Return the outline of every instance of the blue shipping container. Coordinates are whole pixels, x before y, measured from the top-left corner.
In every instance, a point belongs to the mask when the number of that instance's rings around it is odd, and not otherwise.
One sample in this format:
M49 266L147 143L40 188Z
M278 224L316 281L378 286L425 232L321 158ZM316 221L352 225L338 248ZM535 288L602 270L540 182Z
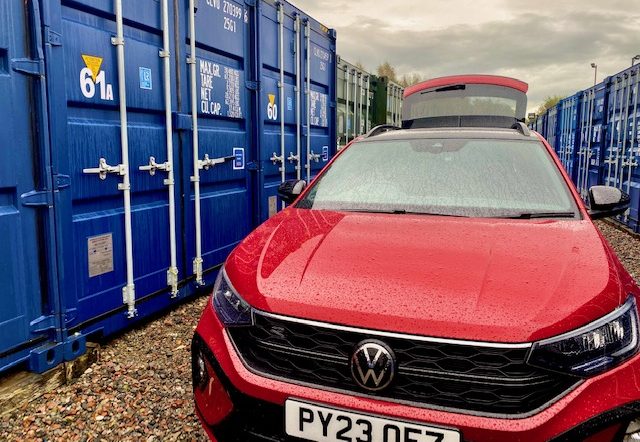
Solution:
M536 126L555 149L584 200L588 202L588 189L596 185L604 185L616 187L628 193L631 198L630 210L617 219L636 232L640 232L640 114L638 102L640 89L640 66L634 66L606 79L593 87L562 100L536 121Z
M118 0L4 0L0 5L0 111L4 120L1 137L12 146L3 148L0 169L0 234L9 250L0 257L0 279L6 289L0 316L0 371L24 362L37 372L81 355L88 335L107 336L174 304L211 282L227 255L252 229L282 206L275 193L283 178L312 178L335 152L336 34L286 2L217 0L149 0L123 1L121 14Z

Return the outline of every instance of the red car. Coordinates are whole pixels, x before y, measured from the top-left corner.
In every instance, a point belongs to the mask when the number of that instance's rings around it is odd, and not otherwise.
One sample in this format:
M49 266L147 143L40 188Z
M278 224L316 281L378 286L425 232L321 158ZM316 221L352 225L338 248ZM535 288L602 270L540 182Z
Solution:
M192 366L196 412L212 441L299 441L400 442L638 440L640 427L640 372L637 301L640 291L591 220L625 212L629 198L617 189L593 187L590 208L586 208L547 142L520 123L511 128L428 127L427 120L406 129L368 136L344 149L307 189L302 181L285 182L280 189L281 198L292 204L249 235L227 258L194 336Z

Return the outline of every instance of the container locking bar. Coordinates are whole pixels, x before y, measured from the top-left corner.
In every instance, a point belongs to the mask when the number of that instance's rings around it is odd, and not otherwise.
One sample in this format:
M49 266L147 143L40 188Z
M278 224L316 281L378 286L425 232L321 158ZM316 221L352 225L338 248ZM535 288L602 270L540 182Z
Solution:
M283 165L284 161L284 155L276 155L278 154L274 152L272 156L269 160L275 165L279 164ZM283 166L281 166L279 170L281 171L283 170Z
M170 172L172 167L170 162L167 162L159 164L156 161L155 157L151 156L149 159L149 164L144 166L140 166L139 169L141 171L147 171L152 176L154 176L158 170L166 172ZM169 183L164 183L167 184Z
M299 155L295 155L292 151L287 159L292 165L294 162L296 163L295 170L300 170L300 166L299 165L300 161L300 157Z
M309 160L318 163L320 160L321 156L320 154L316 154L312 149L309 155Z
M99 166L96 168L87 168L83 169L83 174L98 174L101 180L106 180L108 174L117 174L124 177L127 173L126 166L122 164L112 166L108 164L105 158L100 158L99 162Z
M201 170L209 170L217 165L222 164L228 161L235 159L235 155L217 158L210 158L208 154L205 154L203 160L198 161L198 168Z

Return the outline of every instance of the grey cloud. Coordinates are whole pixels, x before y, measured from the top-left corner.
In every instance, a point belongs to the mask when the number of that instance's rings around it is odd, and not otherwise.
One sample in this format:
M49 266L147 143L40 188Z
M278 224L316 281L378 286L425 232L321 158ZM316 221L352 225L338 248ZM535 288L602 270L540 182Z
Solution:
M362 62L371 70L387 59L402 73L419 73L425 77L477 72L511 75L529 82L531 86L530 99L531 108L541 102L545 96L558 94L565 95L589 86L593 77L589 62L596 61L600 68L600 79L606 74L611 75L627 67L632 56L640 52L640 12L634 0L611 0L606 4L602 2L543 0L536 3L502 1L499 5L510 9L511 19L485 21L476 25L453 24L439 30L402 28L391 26L384 20L384 11L362 11L351 19L349 25L338 28L338 50L345 59ZM320 12L326 25L331 26L331 12L346 7L342 1L322 0L313 2L309 13ZM487 8L489 17L493 9Z

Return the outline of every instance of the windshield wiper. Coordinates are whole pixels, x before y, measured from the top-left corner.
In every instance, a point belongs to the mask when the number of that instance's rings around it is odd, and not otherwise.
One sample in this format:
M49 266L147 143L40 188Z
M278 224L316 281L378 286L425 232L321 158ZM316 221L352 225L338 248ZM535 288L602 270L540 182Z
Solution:
M343 210L348 212L369 213L382 213L386 214L413 215L436 216L447 217L456 217L465 218L468 216L460 215L446 214L440 213L430 212L408 211L404 209L390 209L386 210L364 209L352 209L350 210Z
M504 216L504 218L511 219L529 219L552 218L576 218L576 212L532 212L530 213L521 213L517 215L512 215Z

